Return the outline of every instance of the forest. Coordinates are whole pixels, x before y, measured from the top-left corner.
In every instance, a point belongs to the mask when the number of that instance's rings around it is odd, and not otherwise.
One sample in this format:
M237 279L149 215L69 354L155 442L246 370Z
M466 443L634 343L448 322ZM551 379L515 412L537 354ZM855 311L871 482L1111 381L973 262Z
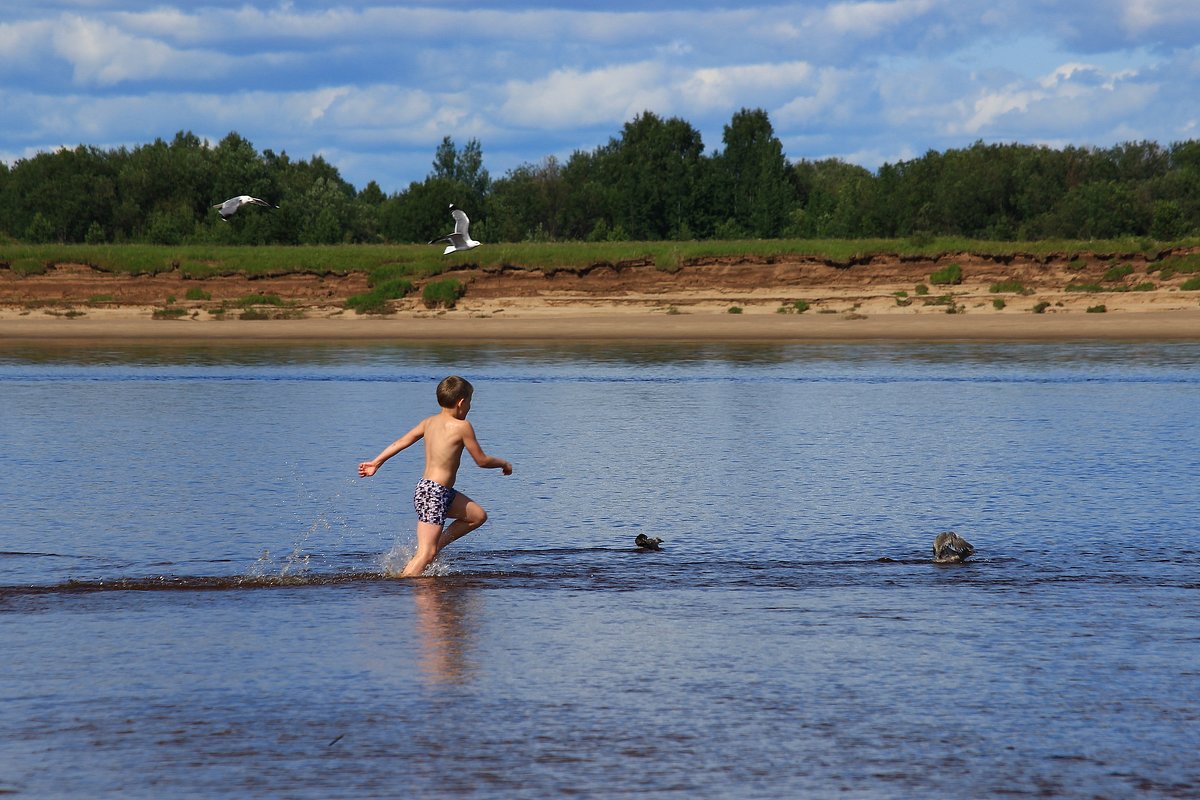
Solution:
M357 190L319 155L303 160L256 146L234 131L214 145L188 131L131 148L102 149L82 144L0 165L0 237L26 243L280 244L421 243L446 232L450 202L469 211L473 238L492 242L879 238L952 236L999 241L1144 237L1166 242L1200 233L1200 140L1174 143L1129 142L1106 148L982 143L883 165L874 171L836 159L789 161L765 111L743 108L724 126L721 147L707 152L699 132L685 120L643 112L600 147L518 166L495 180L488 174L478 139L459 145L447 135L436 149L428 176L389 196L373 181ZM249 194L279 205L278 210L249 209L223 223L211 205L238 194Z

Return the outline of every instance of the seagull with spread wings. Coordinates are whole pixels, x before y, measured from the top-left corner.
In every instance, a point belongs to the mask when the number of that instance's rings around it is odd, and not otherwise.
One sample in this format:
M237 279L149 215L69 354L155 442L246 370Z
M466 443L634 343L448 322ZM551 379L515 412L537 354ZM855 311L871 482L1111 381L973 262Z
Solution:
M481 243L470 238L469 231L470 221L465 212L451 204L449 207L455 223L454 231L447 235L430 241L429 245L444 241L449 243L442 255L449 254L453 252L471 249L480 245Z
M246 195L240 195L229 199L219 204L213 205L212 208L218 209L222 220L226 221L244 205L257 205L269 208L278 208L278 206L269 203L261 199Z

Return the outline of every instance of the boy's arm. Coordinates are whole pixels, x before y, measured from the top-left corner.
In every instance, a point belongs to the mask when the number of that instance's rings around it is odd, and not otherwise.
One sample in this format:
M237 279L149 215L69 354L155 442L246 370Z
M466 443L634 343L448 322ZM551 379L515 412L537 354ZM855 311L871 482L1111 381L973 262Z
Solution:
M500 468L503 475L511 475L513 471L511 463L503 459L485 454L475 435L473 427L470 423L464 420L463 441L464 447L479 467L484 468Z
M424 436L424 420L410 431L387 447L373 460L359 463L358 474L362 477L369 477L375 474L379 467L390 458L418 441Z

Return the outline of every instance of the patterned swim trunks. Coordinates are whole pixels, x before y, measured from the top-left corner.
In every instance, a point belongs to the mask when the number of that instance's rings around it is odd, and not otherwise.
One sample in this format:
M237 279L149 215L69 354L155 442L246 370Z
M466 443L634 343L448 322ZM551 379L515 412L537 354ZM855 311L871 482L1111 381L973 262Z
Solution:
M455 489L447 487L428 479L422 479L416 484L413 502L418 518L421 522L439 525L443 524L448 510L457 493Z

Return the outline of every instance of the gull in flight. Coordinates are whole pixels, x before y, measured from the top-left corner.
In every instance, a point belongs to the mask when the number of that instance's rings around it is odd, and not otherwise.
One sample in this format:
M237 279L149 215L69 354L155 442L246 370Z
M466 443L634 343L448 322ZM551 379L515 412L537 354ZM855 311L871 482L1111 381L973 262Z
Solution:
M429 244L445 241L449 243L445 249L443 255L462 250L469 250L482 244L470 238L468 231L470 222L465 212L450 203L451 214L455 222L455 227L453 232L445 236L430 241Z
M263 206L269 208L278 208L278 205L273 205L263 200L247 195L240 195L229 199L219 204L213 205L212 208L218 209L222 220L226 221L244 205L250 204Z

